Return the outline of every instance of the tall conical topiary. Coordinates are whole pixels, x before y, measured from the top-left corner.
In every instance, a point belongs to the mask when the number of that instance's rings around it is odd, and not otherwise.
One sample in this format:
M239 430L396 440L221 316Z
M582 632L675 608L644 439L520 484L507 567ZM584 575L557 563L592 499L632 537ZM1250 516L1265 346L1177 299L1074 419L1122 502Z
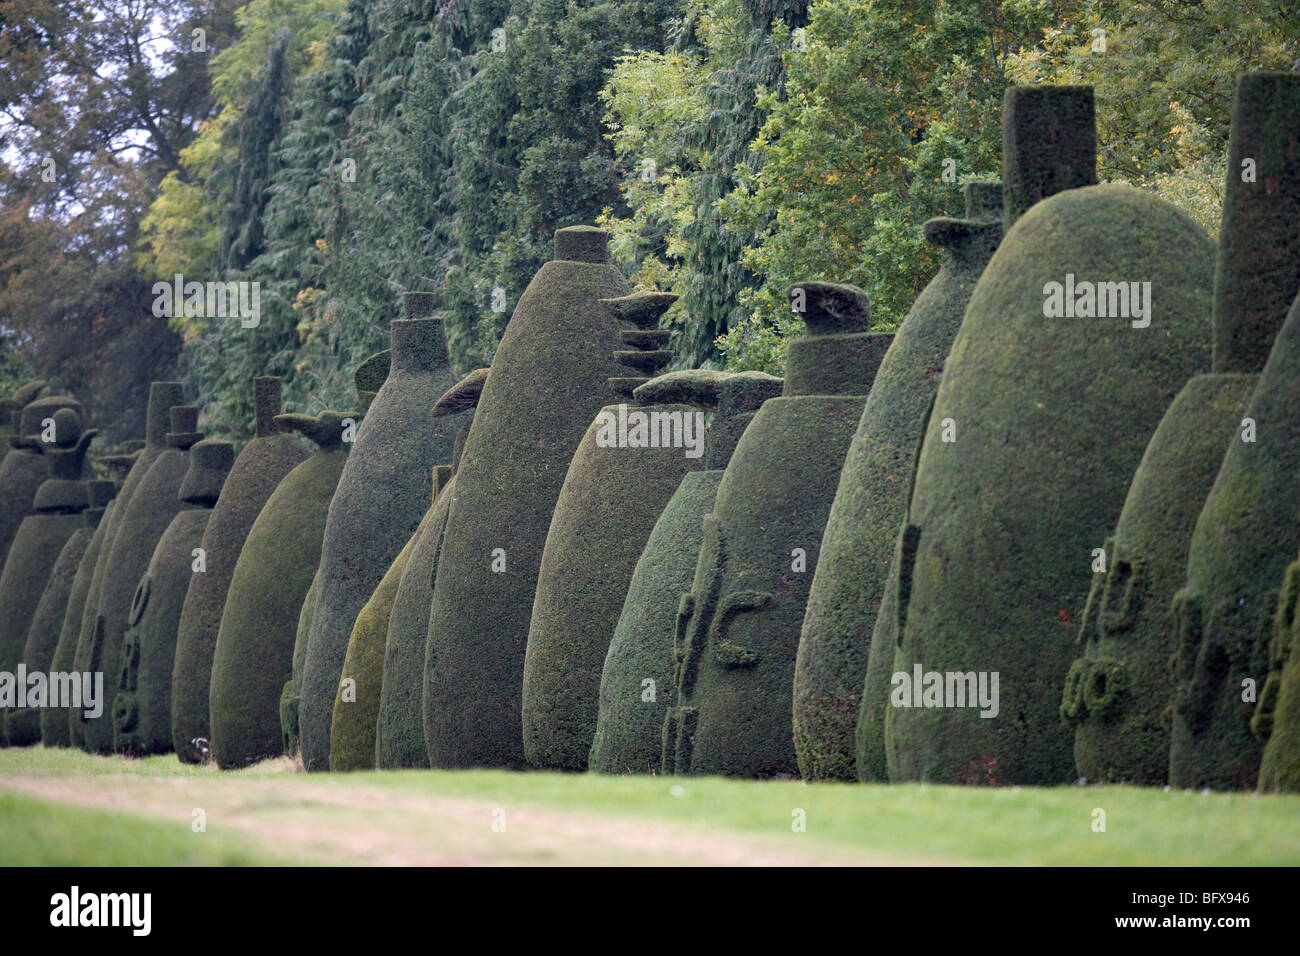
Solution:
M795 661L807 597L843 461L877 371L894 336L870 333L868 298L853 286L808 281L790 288L792 307L803 312L808 333L789 343L783 396L766 401L740 438L720 483L713 512L703 519L703 538L691 591L679 599L677 704L667 710L663 734L663 769L675 773L762 777L797 774L792 732L792 698Z
M906 510L906 498L928 411L972 290L1001 238L1002 189L995 183L970 183L965 186L965 219L930 219L922 229L927 240L947 253L939 271L912 305L880 367L846 459L826 529L802 627L794 683L794 734L800 770L805 779L856 779L855 728L868 696L879 721L865 779L884 780L883 708L888 682L864 689L870 655L885 658L872 647L871 638L886 585L898 529Z
M1300 75L1255 73L1238 79L1229 146L1229 167L1215 281L1213 372L1193 378L1174 401L1151 439L1131 485L1114 534L1093 566L1092 583L1078 638L1083 652L1066 677L1061 714L1075 723L1076 772L1089 780L1157 785L1169 780L1173 685L1169 661L1178 648L1178 626L1171 601L1184 580L1192 533L1229 441L1239 441L1243 413L1300 278L1300 152L1295 151L1295 125L1300 119ZM1254 161L1260 184L1244 181L1241 172L1245 159Z
M293 755L298 753L300 744L298 718L302 670L305 662L306 647L316 603L316 575L314 574L309 588L304 599L298 620L294 644L291 677L282 690L279 709L284 754Z
M610 379L611 389L622 401L602 408L579 444L561 488L542 555L524 662L522 708L525 757L535 767L570 770L586 770L598 713L601 671L637 561L656 520L687 472L702 467L705 437L704 413L682 404L641 404L633 399L633 391L670 362L673 353L665 349L670 332L657 330L659 318L678 297L662 293L635 293L602 303L637 328L619 334L625 347L614 356L636 374Z
M237 562L255 520L283 478L309 455L308 447L294 435L283 432L275 420L281 409L281 379L264 375L254 379L255 436L239 454L213 508L201 543L208 569L201 575L195 575L185 596L175 651L170 720L173 744L181 762L198 762L204 755L193 741L202 740L210 751L209 696L212 664L228 593Z
M386 635L380 707L376 729L376 765L381 768L429 767L423 724L423 706L429 614L435 576L452 495L449 487L473 419L473 415L462 417L451 464L435 467L433 501L417 531L395 597ZM478 369L447 391L432 409L435 417L472 411L477 406L489 369Z
M378 711L375 729L374 766L384 770L409 767L428 768L428 762L423 733L423 709L424 653L427 643L428 610L442 537L449 508L452 471L450 465L441 465L434 468L433 501L412 538L393 598L385 635Z
M59 619L57 643L50 666L52 672L70 673L75 671L75 655L81 619L96 564L103 545L107 517L114 505L117 488L134 460L134 455L100 456L99 460L115 479L107 482L87 481L88 508L82 513L89 536L70 588L63 614ZM71 747L70 707L61 708L47 707L42 710L39 718L41 739L46 747Z
M73 667L79 672L95 670L104 673L96 658L97 638L98 612L109 567L109 559L124 516L135 491L154 462L167 448L167 436L171 407L181 405L184 400L182 385L174 382L155 382L151 384L147 411L145 444L139 449L128 473L120 487L111 512L105 516L103 543L94 568L79 627ZM86 718L82 711L73 709L69 715L72 746L86 747ZM105 684L111 678L105 672Z
M414 533L399 553L358 615L352 630L333 706L329 762L329 769L336 772L371 769L376 766L376 731L381 701L386 637L397 591L415 540Z
M178 492L182 506L160 538L145 573L136 588L124 637L113 712L114 750L130 756L144 756L172 751L172 677L182 610L193 578L210 572L207 553L200 548L214 507L235 461L232 443L214 440L195 443L187 452L187 470Z
M676 699L674 645L680 595L690 590L702 538L702 518L712 511L723 472L740 436L762 402L780 395L783 380L760 372L728 373L706 370L688 370L668 373L637 387L633 396L643 405L678 403L717 413L705 439L704 470L687 472L660 514L638 559L602 667L596 724L587 769L603 773L657 773L661 767L663 718Z
M1300 604L1300 559L1288 566L1281 590L1270 650L1269 671L1251 727L1264 746L1257 787L1262 792L1300 793L1300 616L1296 613Z
M97 430L83 431L77 409L65 405L34 425L40 429L39 445L49 476L34 493L31 513L24 518L11 544L9 557L0 576L0 672L17 674L21 663L29 670L45 670L49 662L48 655L39 668L23 658L30 628L46 587L66 542L85 525L80 513L89 505L85 483L80 480L85 454ZM27 714L27 729L14 737L34 744L39 728L38 714ZM6 738L7 712L0 709L0 742ZM42 404L38 401L28 406L28 411Z
M620 374L613 353L621 347L619 332L631 328L599 301L632 292L619 270L609 262L606 232L588 227L571 227L556 231L554 260L543 265L520 298L495 356L462 457L439 564L429 624L429 653L433 668L425 701L427 742L433 767L520 766L524 763L520 712L524 655L541 557L552 514L568 466L590 422L603 405L609 378Z
M56 674L70 672L71 662L55 662L55 655L68 605L80 565L91 541L104 505L110 500L115 490L112 482L104 481L71 482L79 487L86 507L78 509L73 498L74 488L63 489L69 512L78 514L83 523L68 538L48 574L46 585L33 615L20 660L29 673L40 672L47 676L46 698L34 700L29 696L27 708L8 712L3 727L9 746L29 746L41 741L45 713L61 713L50 697ZM61 724L65 739L67 726L65 719Z
M318 594L304 663L299 720L304 764L309 771L328 770L333 707L352 629L361 610L428 510L434 465L451 460L456 428L445 419L431 417L430 409L456 378L449 366L443 321L432 317L438 299L429 293L406 293L406 318L392 322L391 371L369 408L330 505L318 573Z
M167 436L168 448L157 457L134 491L125 507L106 567L91 649L91 669L103 671L105 686L105 711L99 718L88 720L85 725L86 747L90 752L111 753L114 745L113 704L121 671L124 636L128 626L137 585L147 571L157 543L177 513L186 507L179 494L188 469L187 450L203 438L197 431L198 407L185 405L170 409L170 430Z
M49 434L48 423L59 410L67 409L75 413L79 424L82 413L82 405L69 395L56 395L32 400L12 414L13 435L9 440L9 448L0 466L0 570L2 570L14 539L25 517L33 512L35 496L49 474L50 460L41 453L51 444L42 437Z
M1003 162L1008 232L977 284L945 367L917 465L900 560L894 611L899 640L885 725L890 779L979 784L1049 784L1074 779L1073 734L1058 714L1059 688L1073 657L1073 640L1089 583L1083 574L1119 516L1132 475L1159 420L1187 378L1208 364L1212 244L1188 217L1165 201L1123 185L1067 189L1031 206L1013 184L1037 181L1023 167L1034 162L1054 173L1073 167L1078 182L1094 179L1090 88L1015 88L1007 91Z
M1279 587L1300 532L1300 300L1295 298L1235 434L1231 436L1213 486L1198 517L1188 554L1185 586L1174 596L1173 606L1178 628L1169 783L1180 787L1253 788L1259 771L1263 751L1251 728L1259 694L1270 672L1270 640L1279 602Z
M326 411L314 416L277 414L275 424L300 433L317 445L317 451L280 481L248 533L231 578L211 665L209 701L212 757L223 770L243 766L283 753L280 707L284 686L291 677L297 622L317 568L329 505L346 462L345 434L349 436L361 414Z

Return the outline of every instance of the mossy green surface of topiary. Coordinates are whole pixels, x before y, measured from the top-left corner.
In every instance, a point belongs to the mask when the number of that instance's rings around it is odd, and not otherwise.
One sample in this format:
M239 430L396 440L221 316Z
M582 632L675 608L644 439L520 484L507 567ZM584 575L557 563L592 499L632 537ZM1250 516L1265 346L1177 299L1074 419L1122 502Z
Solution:
M78 563L63 613L57 622L58 636L50 667L51 672L69 673L75 670L75 653L81 618L96 563L104 540L106 519L116 502L110 501L101 509L88 509L83 515L90 533L82 556ZM70 708L46 707L40 714L40 733L43 744L48 747L68 747L72 745L70 726Z
M24 519L35 510L35 497L42 484L50 475L50 459L44 455L45 445L41 438L43 422L64 409L71 409L78 417L78 429L82 405L69 395L57 395L31 400L18 412L16 434L10 438L9 447L0 465L0 570L2 570L15 537Z
M295 755L299 749L298 712L300 700L301 672L305 658L306 646L316 602L316 575L313 573L312 581L303 602L298 621L293 651L292 676L285 684L281 694L279 707L283 748L284 754Z
M321 446L318 451L284 477L262 509L246 539L231 580L211 665L209 700L212 756L223 769L240 767L283 753L286 746L281 717L282 694L293 673L295 637L305 601L318 566L329 505L344 468L347 453L340 441L342 414L326 412L314 420L299 416L279 416L279 420L303 431Z
M855 736L873 634L923 432L925 417L937 389L945 361L974 286L1001 238L1001 192L998 184L974 183L966 185L966 219L932 219L923 227L926 238L946 252L943 265L909 310L880 368L848 452L828 521L802 627L794 684L794 731L800 770L805 779L855 780ZM883 724L875 742L866 779L884 780Z
M85 721L86 748L91 752L110 753L113 748L113 700L116 695L123 643L137 586L147 570L157 544L174 516L187 507L178 494L188 468L187 449L202 437L193 430L197 422L197 408L193 406L175 406L171 410L171 430L168 434L169 448L158 456L127 502L107 562L94 631L94 641L91 652L92 668L104 673L105 701L103 715Z
M686 474L659 516L638 560L601 670L598 717L589 757L589 769L606 773L655 773L660 770L662 729L667 709L676 702L674 643L680 595L689 590L698 558L704 516L712 511L722 474L742 433L762 403L781 394L783 380L760 372L728 373L709 370L683 370L664 374L638 387L632 396L643 403L680 402L715 413L707 431L703 470Z
M886 724L887 750L896 750L898 779L953 783L1052 784L1074 779L1073 733L1059 718L1059 689L1073 659L1078 617L1085 603L1092 552L1111 532L1148 439L1181 386L1209 362L1209 309L1213 246L1188 217L1162 200L1123 185L1071 189L1036 204L1012 226L977 284L945 367L919 459L898 578L899 643L895 672L984 673L987 689L998 674L998 714L977 706L892 708ZM1045 314L1050 282L1066 284L1071 274L1081 282L1151 282L1149 325L1132 316L1051 318Z
M329 770L333 708L352 630L359 613L430 507L433 466L452 459L457 426L453 418L433 417L429 410L456 379L448 364L445 336L441 320L430 318L393 321L391 371L362 421L329 509L318 572L318 596L304 661L299 717L303 763L309 771Z
M209 716L213 658L234 570L254 522L283 478L310 455L310 446L295 435L283 433L274 420L280 411L281 379L268 376L254 379L255 436L237 456L214 507L201 544L206 558L207 572L195 576L184 600L175 652L171 710L173 746L182 762L199 762L204 756L192 742L197 739L207 740L210 749L212 734ZM285 541L286 551L293 547Z
M678 617L676 600L690 589L703 536L702 521L713 510L722 473L721 469L687 473L659 516L638 560L602 669L596 725L587 768L600 773L654 773L660 771L662 730L667 709L676 702L673 637Z
M1077 774L1091 781L1160 786L1168 780L1173 687L1170 659L1177 648L1177 629L1171 597L1182 584L1192 533L1204 500L1218 472L1223 447L1234 436L1256 379L1255 375L1204 375L1192 379L1171 405L1152 438L1135 475L1113 536L1102 543L1104 564L1094 573L1078 636L1083 653L1067 673L1060 714L1075 725L1074 755Z
M522 714L525 758L535 767L570 770L585 770L598 716L601 673L638 559L657 520L686 473L702 464L702 458L688 458L683 447L619 447L597 439L610 428L599 415L584 434L570 465L553 514L540 565L523 669ZM705 416L688 405L607 405L601 412L617 423L621 415L673 415L690 427L702 453Z
M1261 759L1261 746L1249 727L1269 668L1269 642L1278 605L1279 586L1300 537L1300 324L1300 298L1292 306L1243 416L1253 424L1255 441L1245 441L1245 428L1231 436L1214 484L1199 515L1188 555L1185 585L1173 599L1179 630L1169 776L1173 786L1238 789L1254 787Z
M385 643L380 707L376 727L375 761L378 768L429 767L423 728L423 700L429 611L443 534L449 509L451 466L438 466L435 476L435 498L414 535L393 602Z
M382 688L385 647L390 617L400 581L414 541L414 536L401 551L359 614L352 631L334 703L330 748L330 770L336 772L375 768L376 732Z
M1288 566L1281 591L1270 652L1270 670L1260 697L1258 711L1252 721L1252 728L1264 744L1257 788L1263 792L1300 793L1300 638L1300 616L1296 613L1300 602L1300 560Z
M632 329L631 323L618 321L599 300L629 294L628 283L602 252L588 248L589 239L565 228L556 233L556 259L543 265L521 297L497 351L462 456L440 559L429 625L429 653L435 664L425 699L427 740L432 767L521 766L524 762L521 728L521 692L525 649L541 557L554 506L575 449L608 395L608 379L622 373L612 354L623 345L618 332Z
M29 672L38 671L49 676L58 669L54 664L54 656L78 568L94 533L90 527L86 527L84 523L66 541L48 575L45 587L31 620L21 659ZM28 746L40 742L42 718L46 711L55 711L48 700L40 705L7 712L3 718L3 729L9 746Z
M106 528L102 547L97 558L78 631L74 666L80 672L102 669L102 642L97 639L98 631L99 609L108 572L110 556L126 512L136 490L156 460L168 447L166 439L171 407L181 405L184 399L182 385L175 382L155 382L151 384L147 413L146 438L120 488L112 511L105 516ZM79 709L70 713L71 745L84 748L86 744L86 719Z
M826 523L844 459L875 376L894 336L847 330L869 328L867 298L856 288L825 283L801 283L791 289L792 302L805 301L808 336L789 343L784 396L766 401L741 436L719 486L714 511L704 519L703 538L691 591L679 599L677 703L665 719L663 767L677 773L765 777L798 773L792 734L793 679L801 625ZM835 388L837 393L818 394L822 388ZM847 326L842 316L856 316Z
M1293 74L1249 74L1238 78L1230 135L1229 164L1214 293L1214 373L1190 381L1163 419L1136 475L1112 543L1106 547L1107 574L1095 576L1080 635L1086 650L1068 677L1061 711L1077 723L1075 750L1078 773L1089 779L1159 785L1168 780L1173 688L1169 660L1178 648L1178 625L1170 602L1184 580L1192 532L1230 441L1239 436L1243 414L1300 279L1300 247L1294 226L1300 214L1300 151L1295 150L1295 122L1300 116L1300 76ZM1240 175L1245 162L1255 163L1255 177ZM1102 680L1114 685L1098 693Z
M172 677L180 617L191 579L199 575L192 570L192 551L200 546L212 509L189 505L174 517L159 540L147 570L137 586L123 639L118 675L104 675L116 683L113 711L114 751L129 756L145 756L173 751L171 720Z

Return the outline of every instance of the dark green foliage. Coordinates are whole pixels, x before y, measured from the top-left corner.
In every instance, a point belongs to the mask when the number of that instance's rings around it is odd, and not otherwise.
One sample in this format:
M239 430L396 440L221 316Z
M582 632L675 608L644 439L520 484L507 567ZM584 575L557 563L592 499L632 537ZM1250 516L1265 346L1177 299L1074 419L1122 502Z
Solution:
M167 436L168 448L160 453L122 507L122 517L107 560L94 627L90 669L103 671L105 692L104 711L99 717L85 721L85 744L89 752L110 753L113 748L113 705L122 663L122 648L137 585L147 571L156 546L174 516L186 507L178 495L188 467L187 450L203 437L196 431L198 409L194 406L175 406L170 410L171 430Z
M1067 677L1063 714L1076 722L1075 751L1077 771L1088 779L1158 785L1168 780L1173 696L1168 662L1177 649L1178 626L1170 601L1184 580L1192 531L1220 467L1224 446L1234 438L1272 342L1300 279L1300 245L1295 240L1295 224L1300 214L1300 157L1294 149L1294 121L1300 117L1300 75L1254 74L1239 78L1233 111L1228 174L1214 293L1214 374L1193 379L1170 408L1152 440L1132 484L1113 540L1106 544L1107 574L1095 574L1079 637L1085 652ZM1242 161L1248 158L1257 165L1254 181L1244 181ZM1121 674L1121 684L1100 694L1097 688L1113 674Z
M704 519L704 534L691 591L681 597L675 650L679 704L669 710L664 729L663 769L678 773L765 777L798 773L792 737L792 693L795 661L808 592L842 465L876 372L894 336L870 334L866 296L852 286L805 282L790 289L792 304L805 306L806 338L789 343L784 395L765 402L742 435L719 486L714 511Z
M1076 725L1074 750L1077 773L1091 781L1157 785L1168 781L1172 706L1171 658L1177 649L1178 627L1171 600L1183 580L1192 533L1205 498L1217 474L1225 443L1233 437L1258 376L1213 374L1194 377L1169 408L1149 444L1129 490L1114 536L1104 541L1105 573L1094 573L1078 636L1084 652L1067 673L1061 715Z
M93 534L91 528L83 525L68 538L51 569L43 592L32 618L21 659L29 671L44 672L48 677L53 670L52 661L78 566ZM41 740L41 719L48 706L41 706L9 711L2 722L8 746L29 746Z
M1300 560L1288 566L1280 594L1270 653L1270 669L1252 726L1264 746L1258 781L1259 791L1300 793L1300 652L1299 647L1300 617L1296 613L1300 598Z
M1034 204L1061 191L1095 184L1097 150L1094 95L1091 86L1013 86L1005 90L1003 104L1003 227L1008 230Z
M274 421L283 428L298 430L319 446L317 452L295 467L277 485L248 532L231 577L210 666L209 722L211 754L222 769L243 766L285 752L281 722L281 695L294 670L294 635L317 567L330 502L344 467L347 455L341 439L344 419L361 417L355 413L322 412L320 416L278 415Z
M137 488L156 459L167 448L166 439L171 407L180 405L184 400L182 386L175 382L153 382L150 387L146 419L146 440L120 487L112 509L104 518L105 528L102 546L96 562L78 630L74 655L74 667L79 673L98 669L97 646L103 646L96 641L98 610L109 565L109 557L127 507ZM69 718L73 746L85 748L86 720L81 710L72 710Z
M235 567L254 522L282 479L309 455L308 446L293 435L282 433L274 418L280 413L281 382L277 377L261 376L254 378L255 437L243 448L222 488L204 532L202 544L208 566L205 573L194 576L184 600L175 649L170 715L173 744L181 762L199 762L204 755L193 742L198 738L210 743L212 736L209 720L209 693L213 656Z
M1070 189L1036 204L1012 226L977 284L947 361L918 463L898 577L896 603L900 641L893 671L983 673L999 675L999 716L985 719L980 707L889 707L885 726L890 779L959 783L1051 784L1073 779L1072 732L1058 717L1058 689L1072 661L1076 619L1086 601L1091 553L1110 534L1148 440L1176 393L1193 373L1208 366L1211 243L1185 215L1159 199L1122 185ZM1150 281L1153 307L1147 328L1134 328L1131 318L1046 318L1046 282L1064 283L1068 273L1083 281Z
M317 602L305 656L299 716L303 761L309 772L329 768L331 714L349 641L358 614L429 508L433 465L451 460L456 430L453 421L429 414L436 401L456 380L448 364L442 321L428 317L393 321L391 370L362 423L330 506L321 554ZM407 294L407 314L427 314L432 304L430 296Z
M682 402L717 412L706 441L705 470L686 474L658 518L637 561L603 665L600 682L598 715L588 763L589 770L606 773L657 773L660 768L662 731L666 710L676 702L673 645L678 618L678 600L691 586L701 542L703 517L713 510L718 486L735 444L761 402L781 394L782 380L757 372L733 374L699 370L669 373L639 387L634 394L638 401L649 403Z
M740 162L756 168L760 161L750 148L767 114L758 104L758 90L780 91L784 83L783 49L775 42L771 28L776 19L792 30L807 24L807 0L779 0L744 4L748 29L741 42L743 49L734 68L716 72L707 90L710 111L705 121L683 131L684 139L693 147L707 151L708 159L701 173L699 215L682 233L689 243L685 266L684 311L691 318L676 346L684 363L694 366L718 358L716 339L745 318L746 311L740 302L740 293L756 284L756 279L742 263L747 237L729 230L720 203L736 186L733 172Z
M805 779L853 780L866 767L863 779L885 780L882 710L871 751L855 764L855 733L862 702L874 629L924 427L925 418L941 377L943 366L975 284L1001 238L1001 192L997 184L972 183L965 186L966 219L930 219L923 228L926 239L946 253L940 269L911 307L880 367L847 456L830 513L802 628L794 682L794 734L800 770ZM874 701L882 701L885 686L877 683L871 692Z
M1220 372L1258 373L1266 362L1274 337L1300 284L1300 255L1297 251L1296 224L1300 214L1300 151L1297 147L1296 122L1300 117L1300 77L1293 73L1254 73L1239 76L1233 106L1228 153L1228 186L1225 193L1221 237L1226 246L1231 241L1234 254L1219 257L1215 278L1215 308L1219 314L1232 317L1232 321L1215 323L1214 370ZM1242 182L1244 160L1255 163L1253 183Z
M71 584L63 615L58 621L59 635L50 666L51 671L69 673L75 669L75 654L81 619L94 570L105 536L107 515L116 503L110 500L104 508L89 508L83 513L90 535ZM70 709L48 707L40 713L40 735L45 747L71 747Z
M183 504L162 535L134 594L122 646L120 674L116 675L117 692L113 702L114 750L132 757L172 751L171 703L173 666L182 609L193 578L207 572L195 571L193 551L200 545L222 485L235 461L233 445L223 441L200 441L186 453L187 469L179 494Z
M1256 708L1254 688L1263 687L1269 667L1269 641L1278 606L1278 588L1300 533L1300 414L1300 299L1291 308L1244 414L1255 425L1255 441L1245 441L1244 429L1231 436L1218 475L1196 523L1187 560L1186 584L1173 599L1179 633L1169 782L1178 787L1252 788L1260 768L1261 746L1249 727Z
M376 731L381 698L386 638L393 605L400 581L415 540L413 535L384 575L377 587L358 615L351 633L337 693L333 705L329 758L329 769L336 772L375 768L376 762Z
M298 712L300 701L301 676L305 658L308 637L316 603L316 576L313 572L312 581L303 602L298 620L293 651L292 676L286 683L281 694L279 707L283 749L284 753L292 755L298 753L299 745Z
M599 230L573 228L556 231L555 259L542 267L519 301L495 356L457 472L455 504L447 526L430 615L428 653L432 671L425 695L425 725L432 767L518 766L523 763L520 707L524 655L540 560L555 503L572 455L608 393L607 379L620 373L613 354L621 345L620 329L632 330L597 300L629 294L629 286L604 253L590 248ZM494 558L505 561L505 571L493 572Z
M554 510L541 561L524 661L522 715L525 757L534 767L585 770L598 715L601 672L637 561L654 524L687 472L703 466L704 415L687 405L626 402L602 408L583 437L571 461ZM601 303L637 329L620 334L622 348L614 356L627 369L609 382L613 393L632 400L634 390L671 359L672 352L659 348L669 336L657 330L660 317L677 297L671 294L636 293ZM688 437L695 445L694 458L684 445ZM667 436L655 417L670 422Z
M451 466L435 467L433 502L413 537L393 601L386 634L380 704L376 727L375 763L378 768L429 767L423 728L423 694L429 611L443 535L450 506L452 473Z

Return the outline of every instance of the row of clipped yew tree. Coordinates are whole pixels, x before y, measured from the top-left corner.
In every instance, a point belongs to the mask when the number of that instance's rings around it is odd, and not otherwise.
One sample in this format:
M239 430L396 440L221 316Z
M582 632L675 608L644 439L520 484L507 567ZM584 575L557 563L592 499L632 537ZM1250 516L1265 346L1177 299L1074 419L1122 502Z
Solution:
M145 440L99 462L112 480L91 480L79 402L31 383L8 399L9 450L0 468L0 672L103 673L103 711L30 705L3 710L3 741L134 755L165 753L230 768L300 750L306 770L492 767L998 785L1101 781L1229 789L1300 790L1300 360L1300 75L1248 74L1237 82L1219 249L1179 209L1139 189L1097 183L1094 103L1090 87L1011 88L1004 103L1002 183L966 183L966 218L929 220L921 227L946 260L895 334L872 333L868 300L856 287L809 281L789 290L807 332L790 343L784 380L758 372L672 371L660 320L674 296L633 290L608 257L605 232L567 227L516 307L492 364L458 381L450 368L436 294L409 293L389 348L356 369L357 407L310 416L280 413L279 379L255 379L256 434L236 459L230 442L204 439L177 383L152 385ZM1070 303L1069 318L1044 314L1049 282L1150 283L1142 320ZM601 439L637 414L707 426L701 453Z

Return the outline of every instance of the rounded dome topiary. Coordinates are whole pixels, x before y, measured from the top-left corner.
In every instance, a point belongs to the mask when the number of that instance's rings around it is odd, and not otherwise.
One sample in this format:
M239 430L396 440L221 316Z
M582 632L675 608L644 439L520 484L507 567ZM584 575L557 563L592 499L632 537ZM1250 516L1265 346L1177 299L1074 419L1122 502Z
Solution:
M894 608L899 637L891 702L886 714L886 749L890 779L956 783L1051 784L1074 779L1073 734L1058 714L1059 689L1073 658L1073 640L1089 583L1084 573L1115 523L1134 471L1161 417L1187 378L1208 364L1211 243L1175 206L1127 186L1107 185L1067 190L1033 205L1010 229L977 284L947 362L921 450L901 549ZM939 674L950 698L922 698L902 692L918 669L927 685ZM979 706L966 695L973 678L991 699ZM1122 290L1133 294L1129 309L1113 308ZM1070 303L1070 312L1057 316L1061 299Z
M361 417L359 413L325 411L316 416L278 414L273 421L280 428L299 432L317 446L316 452L292 469L277 485L249 530L231 577L210 666L209 717L211 754L222 769L241 767L285 752L280 712L282 691L292 676L295 636L303 605L318 566L328 510L347 458L344 432Z
M427 742L432 767L521 766L524 762L521 728L521 694L524 656L542 551L566 470L589 424L605 402L609 379L621 373L613 354L622 345L618 332L632 328L599 301L632 292L618 268L609 262L603 231L575 227L556 231L554 260L543 265L520 299L497 350L458 469L430 613L428 654L433 666L425 701Z
M158 542L176 514L187 507L178 494L188 468L187 450L203 438L196 430L198 410L195 406L183 405L170 408L171 431L167 434L168 448L157 456L126 504L107 562L91 650L91 669L102 671L105 685L104 713L85 722L85 743L90 752L111 753L114 745L113 705L121 672L123 644L138 583L147 572Z
M855 733L860 709L887 698L887 683L864 690L869 655L886 656L872 647L871 638L879 610L928 410L973 288L1001 238L1002 193L997 183L969 183L965 187L966 218L929 220L922 229L927 240L944 250L943 264L910 309L880 367L846 458L827 525L802 627L794 683L794 733L800 771L805 779L855 780L884 780L883 711L876 707L875 739L861 762L855 760Z
M206 553L199 551L212 511L235 460L233 445L225 440L198 441L185 452L187 468L178 491L182 506L158 541L144 576L139 581L132 602L122 647L113 708L114 750L131 757L172 752L172 679L181 613L193 579L210 572Z
M1157 785L1169 780L1173 685L1169 661L1178 648L1178 626L1171 599L1183 583L1193 530L1229 443L1238 440L1245 408L1300 279L1300 247L1294 225L1300 215L1300 156L1293 148L1295 122L1300 118L1300 76L1293 74L1251 74L1238 78L1229 145L1229 166L1214 290L1214 360L1212 373L1193 378L1174 401L1155 432L1133 479L1113 537L1104 544L1103 566L1094 573L1079 637L1084 652L1074 666L1081 678L1122 665L1126 685L1104 713L1086 705L1086 680L1066 689L1061 711L1075 722L1076 772L1089 780ZM1254 160L1260 182L1248 182L1236 173L1247 158Z
M852 286L807 281L790 288L792 305L803 306L807 334L789 343L783 396L765 401L741 436L719 485L714 510L704 518L702 543L691 590L679 599L675 646L678 703L666 710L661 764L666 773L767 777L797 774L791 722L794 668L808 591L843 461L877 370L894 336L869 332L867 296Z
M309 456L308 445L282 430L276 419L281 409L281 379L273 376L254 377L255 433L234 462L208 519L201 546L208 566L203 575L195 575L185 596L179 624L172 677L171 732L176 753L182 762L199 762L204 756L192 741L204 740L211 749L212 730L209 718L213 658L235 568L255 520L284 477Z
M184 398L181 384L174 382L153 382L150 388L148 405L145 443L135 454L135 459L121 485L113 507L104 520L105 529L101 549L97 557L79 625L73 667L79 672L97 671L103 674L106 684L110 677L102 670L102 640L99 634L99 609L109 569L110 556L127 509L138 487L156 460L167 448L167 435L171 408L182 404ZM69 715L72 746L86 748L86 718L83 711L74 709ZM108 721L110 712L105 711L101 718Z
M660 769L665 712L676 700L674 644L678 597L690 588L699 554L704 516L712 511L723 472L739 437L761 403L782 393L782 379L759 372L728 373L709 370L686 370L667 373L638 387L633 396L644 405L681 404L716 413L705 442L704 470L687 472L660 514L637 561L602 667L596 723L587 768L600 773L657 773Z

